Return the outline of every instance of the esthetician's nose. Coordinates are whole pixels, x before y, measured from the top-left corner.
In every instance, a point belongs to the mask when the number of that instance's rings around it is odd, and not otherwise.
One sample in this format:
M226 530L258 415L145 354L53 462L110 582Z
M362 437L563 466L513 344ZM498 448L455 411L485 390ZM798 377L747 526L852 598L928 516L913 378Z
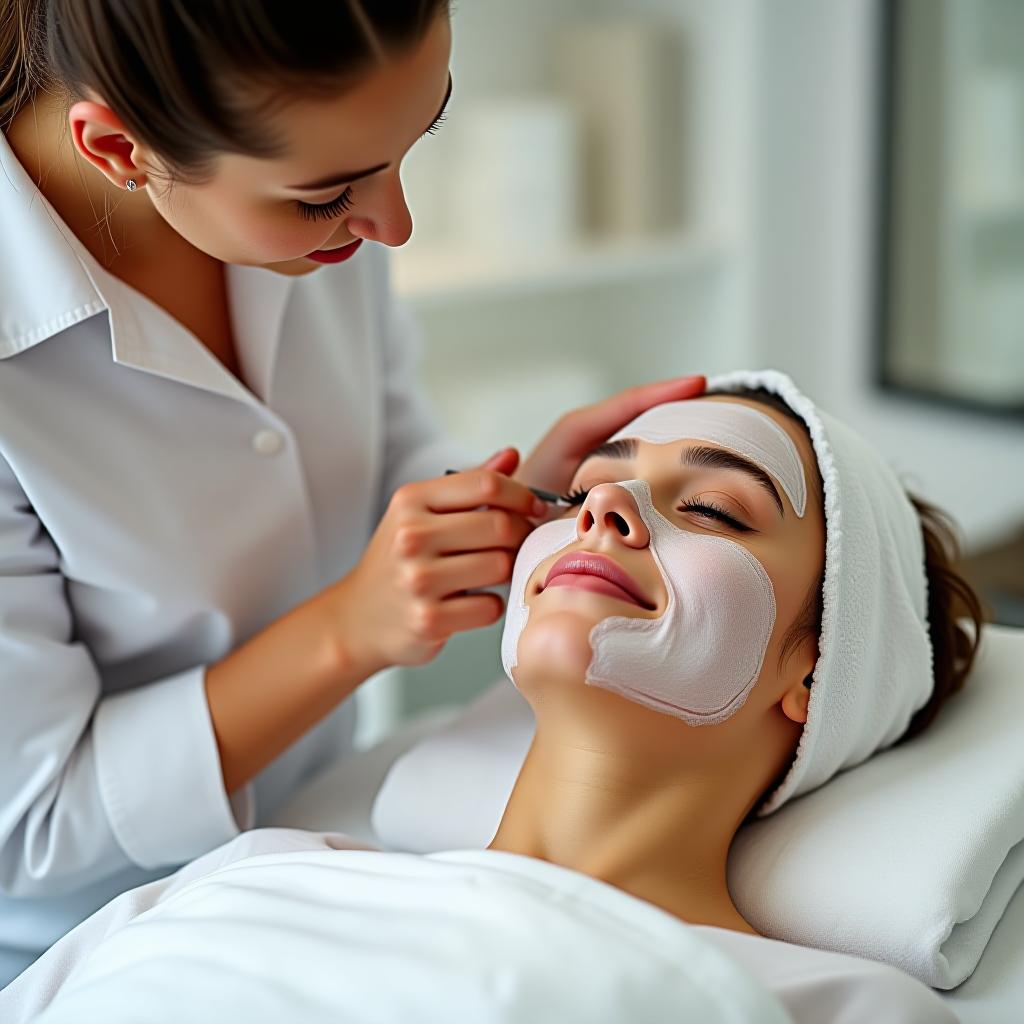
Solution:
M351 236L393 247L404 245L411 236L414 227L399 174L397 170L367 182L358 198L358 207L346 221L345 225Z
M650 535L631 493L624 488L615 484L602 484L591 489L579 512L577 522L578 535L582 538L589 536L595 540L609 538L633 548L642 549L650 545Z

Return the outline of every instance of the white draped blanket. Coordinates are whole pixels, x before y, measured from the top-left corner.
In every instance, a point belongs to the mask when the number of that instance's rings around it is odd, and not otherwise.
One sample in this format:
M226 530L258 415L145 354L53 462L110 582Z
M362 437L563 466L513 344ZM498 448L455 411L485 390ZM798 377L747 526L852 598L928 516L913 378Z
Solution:
M248 835L184 870L189 874L126 894L68 936L0 996L0 1019L15 1024L49 1003L38 1023L83 1022L169 1024L235 1021L269 1024L333 1021L408 1024L587 1022L593 1024L678 1020L715 1024L779 1024L790 1019L767 990L692 927L605 884L556 866L515 855L479 851L417 856L347 848L345 837L275 830L255 834L257 846L289 851L232 859L254 847Z

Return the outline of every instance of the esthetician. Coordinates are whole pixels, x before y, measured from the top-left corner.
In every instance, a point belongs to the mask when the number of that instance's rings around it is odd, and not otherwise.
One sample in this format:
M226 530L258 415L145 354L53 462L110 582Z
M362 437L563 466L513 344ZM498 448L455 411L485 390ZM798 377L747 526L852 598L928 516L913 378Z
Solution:
M352 692L385 666L429 661L453 633L489 625L503 613L498 596L470 592L508 580L517 547L546 509L525 485L563 490L583 454L650 405L701 392L699 378L637 389L563 417L520 468L514 450L501 451L477 470L442 476L460 457L436 428L415 386L407 326L389 293L384 246L403 245L413 230L398 171L412 144L438 127L451 91L449 14L446 0L351 0L297 7L280 0L0 0L0 628L0 983L12 977L69 928L120 891L167 872L258 823L305 778L345 750L352 732Z

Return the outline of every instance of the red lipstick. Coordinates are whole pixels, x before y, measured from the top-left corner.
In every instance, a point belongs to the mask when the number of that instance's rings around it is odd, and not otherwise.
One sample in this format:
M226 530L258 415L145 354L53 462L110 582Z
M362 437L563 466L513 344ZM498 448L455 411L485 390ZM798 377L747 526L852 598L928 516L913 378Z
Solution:
M332 250L318 250L307 254L305 258L324 264L335 264L343 262L352 257L362 244L362 238L346 245Z
M587 552L576 551L565 555L556 561L546 576L543 589L550 587L576 587L628 602L650 611L655 609L655 605L646 598L638 583L615 562L606 556Z

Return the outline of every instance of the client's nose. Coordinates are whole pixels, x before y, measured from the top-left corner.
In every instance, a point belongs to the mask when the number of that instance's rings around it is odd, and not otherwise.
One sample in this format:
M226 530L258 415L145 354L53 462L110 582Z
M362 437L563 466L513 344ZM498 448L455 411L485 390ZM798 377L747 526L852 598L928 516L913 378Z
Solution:
M602 484L591 489L579 512L577 522L578 535L582 538L589 535L599 538L605 533L613 533L620 541L628 546L640 549L645 548L650 544L650 535L647 527L640 515L632 494L624 488L615 484Z

